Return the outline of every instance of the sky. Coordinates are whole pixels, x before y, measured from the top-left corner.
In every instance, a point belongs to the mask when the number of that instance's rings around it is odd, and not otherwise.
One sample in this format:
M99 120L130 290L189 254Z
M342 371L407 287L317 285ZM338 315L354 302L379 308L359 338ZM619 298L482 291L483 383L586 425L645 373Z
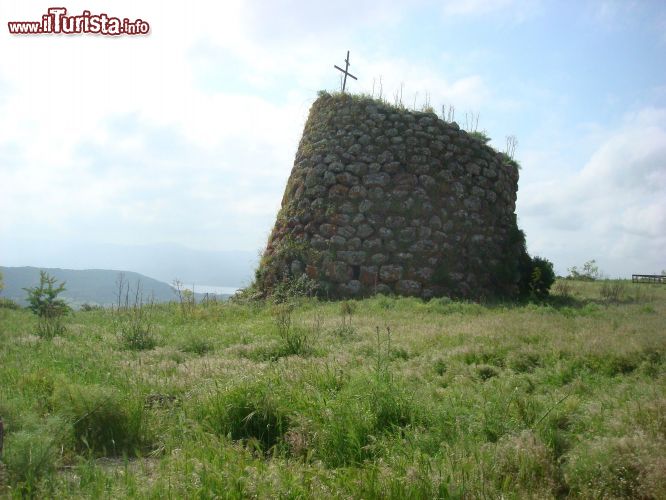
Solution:
M88 12L149 22L149 35L9 35L8 21L39 21L52 4L44 1L0 0L0 265L55 265L50 250L66 242L72 247L68 263L80 257L75 250L102 244L133 246L173 244L204 251L244 250L259 253L264 247L279 206L310 105L321 89L337 91L341 82L333 64L342 65L347 50L351 50L351 70L359 79L348 83L349 91L379 94L379 86L390 101L401 87L404 105L420 109L428 102L437 111L453 108L462 128L473 114L495 148L505 150L507 135L518 139L515 157L521 165L517 207L519 225L526 233L529 253L551 259L559 275L593 258L605 276L615 277L666 270L666 3L662 1L479 0L387 2L364 1L278 1L172 2L168 1L60 2L73 15ZM102 253L97 267L106 267Z

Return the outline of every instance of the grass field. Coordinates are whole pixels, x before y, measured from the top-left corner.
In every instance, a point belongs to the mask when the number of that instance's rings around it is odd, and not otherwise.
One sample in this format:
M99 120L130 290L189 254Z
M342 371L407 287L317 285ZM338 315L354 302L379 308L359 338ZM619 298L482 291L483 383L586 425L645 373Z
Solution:
M381 297L355 302L325 303L307 299L290 306L263 304L164 305L124 311L98 310L74 313L65 319L66 332L49 340L36 335L37 321L29 311L0 309L0 414L6 427L0 477L0 496L70 497L227 498L666 498L666 286L620 283L618 296L600 293L608 283L566 281L546 304L484 305L436 299L429 302Z

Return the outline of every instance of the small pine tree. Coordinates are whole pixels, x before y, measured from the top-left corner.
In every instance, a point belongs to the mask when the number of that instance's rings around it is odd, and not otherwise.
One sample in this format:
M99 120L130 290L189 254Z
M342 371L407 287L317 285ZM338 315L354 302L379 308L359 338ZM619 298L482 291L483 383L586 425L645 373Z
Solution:
M37 332L39 336L50 338L65 331L64 325L62 324L61 320L71 309L64 300L57 297L61 292L65 291L65 282L56 285L56 278L44 271L40 271L40 282L39 286L23 289L28 293L27 300L29 304L28 307L32 312L38 316L39 320Z

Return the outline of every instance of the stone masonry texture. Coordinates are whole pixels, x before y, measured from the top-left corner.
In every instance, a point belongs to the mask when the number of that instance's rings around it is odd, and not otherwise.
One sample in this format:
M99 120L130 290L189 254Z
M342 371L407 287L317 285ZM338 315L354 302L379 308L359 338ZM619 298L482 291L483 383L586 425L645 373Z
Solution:
M518 178L517 164L452 123L441 120L434 113L416 112L394 107L376 100L343 94L321 94L311 107L275 224L257 272L256 287L267 296L282 282L306 277L319 285L320 293L332 298L366 296L379 293L428 298L436 296L475 298L516 295L519 277L518 261L525 256L524 237L516 225L515 207Z

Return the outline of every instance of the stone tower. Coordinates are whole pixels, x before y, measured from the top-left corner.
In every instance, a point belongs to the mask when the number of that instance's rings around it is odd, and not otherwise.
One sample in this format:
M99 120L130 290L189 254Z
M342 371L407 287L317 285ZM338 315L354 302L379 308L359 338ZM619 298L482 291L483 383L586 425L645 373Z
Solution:
M256 275L256 287L268 296L281 283L307 278L316 282L321 294L330 297L353 297L382 293L424 297L445 296L476 298L490 296L514 296L518 290L520 261L527 258L523 233L517 229L515 211L518 176L517 164L452 123L445 122L432 113L410 111L368 98L347 95L323 93L311 107L276 221Z

